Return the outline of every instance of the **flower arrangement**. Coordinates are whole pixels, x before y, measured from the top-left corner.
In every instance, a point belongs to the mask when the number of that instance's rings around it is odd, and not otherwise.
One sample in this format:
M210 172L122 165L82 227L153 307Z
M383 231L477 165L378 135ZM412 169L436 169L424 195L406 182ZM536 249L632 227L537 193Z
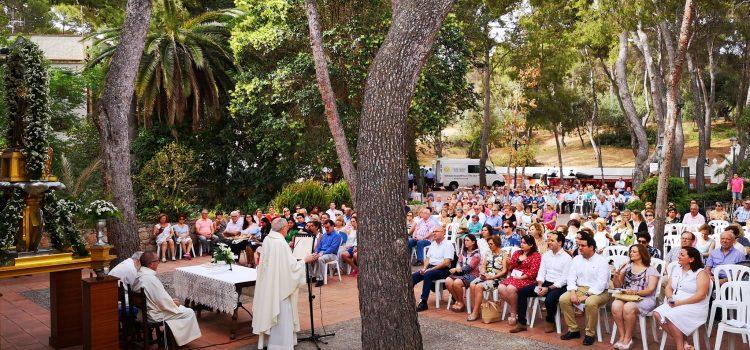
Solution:
M6 204L5 207L0 210L0 248L10 247L14 245L16 237L21 228L21 221L23 218L23 210L25 206L23 191L19 189L13 189L9 199Z
M11 139L11 146L20 146L12 143L20 141L25 159L25 168L27 176L33 179L41 179L48 158L49 136L51 130L50 123L51 115L49 105L49 82L48 75L43 63L43 53L36 44L25 38L18 38L8 58L8 68L5 80L8 110L11 120L15 118L23 118L24 130L20 140ZM12 130L8 129L9 135Z
M218 263L219 262L224 262L231 265L234 262L236 257L231 250L227 244L223 243L219 243L217 249L214 250L213 257L213 261Z
M83 213L85 217L88 221L93 223L99 220L114 219L121 219L123 218L122 214L116 206L110 202L102 200L95 200L85 207Z
M66 199L58 199L54 191L45 194L44 200L45 204L42 208L45 220L45 228L52 244L55 248L61 251L70 246L77 257L88 256L85 242L78 228L73 221L75 213L79 212L79 206L75 203Z

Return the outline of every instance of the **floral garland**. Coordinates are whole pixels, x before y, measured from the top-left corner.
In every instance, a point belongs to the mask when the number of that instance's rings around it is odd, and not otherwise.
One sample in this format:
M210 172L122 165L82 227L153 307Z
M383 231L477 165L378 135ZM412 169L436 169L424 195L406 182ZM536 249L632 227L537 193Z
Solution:
M16 237L21 228L21 222L23 218L23 212L25 205L23 191L19 189L13 189L5 206L0 212L0 248L12 247L15 243Z
M9 116L21 116L24 127L21 143L25 159L27 176L32 179L41 179L48 157L50 126L51 115L49 105L49 78L46 70L43 65L43 54L36 44L24 38L19 38L13 46L7 60L7 72L5 78L6 94ZM14 131L8 130L9 135Z
M78 205L71 201L66 199L58 199L53 190L45 194L44 201L43 210L45 225L45 229L48 234L53 247L61 251L70 246L76 256L84 256L88 255L85 242L80 232L73 221L74 215L80 209Z

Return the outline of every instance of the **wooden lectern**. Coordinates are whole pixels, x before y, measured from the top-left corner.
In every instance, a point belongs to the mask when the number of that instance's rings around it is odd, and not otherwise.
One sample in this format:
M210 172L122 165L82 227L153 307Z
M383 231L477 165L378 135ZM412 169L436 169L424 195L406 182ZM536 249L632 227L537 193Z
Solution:
M117 349L119 346L118 323L118 278L110 276L87 278L83 280L83 349Z

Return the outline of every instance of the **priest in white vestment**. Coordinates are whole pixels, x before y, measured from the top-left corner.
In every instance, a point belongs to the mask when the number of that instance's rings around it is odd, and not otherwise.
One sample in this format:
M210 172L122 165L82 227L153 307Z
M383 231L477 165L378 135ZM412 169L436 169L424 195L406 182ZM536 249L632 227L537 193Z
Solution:
M138 251L129 258L122 261L109 271L108 275L118 277L122 283L128 286L128 289L133 284L137 276L140 266L140 258L144 252Z
M263 349L265 345L270 350L284 350L293 349L297 342L296 334L300 329L298 310L298 288L305 283L305 264L315 261L314 255L308 255L302 262L295 259L289 246L284 237L286 228L286 219L278 218L271 222L271 230L264 240L260 249L260 262L257 269L257 278L253 302L253 318L252 323L253 333L259 335L258 349Z
M172 333L178 346L184 345L200 337L201 333L194 311L181 305L179 301L169 296L160 280L156 276L156 271L159 264L158 256L153 252L147 252L142 255L140 260L141 264L137 277L133 285L133 290L138 291L144 288L147 301L148 319L152 321L159 322L165 321Z

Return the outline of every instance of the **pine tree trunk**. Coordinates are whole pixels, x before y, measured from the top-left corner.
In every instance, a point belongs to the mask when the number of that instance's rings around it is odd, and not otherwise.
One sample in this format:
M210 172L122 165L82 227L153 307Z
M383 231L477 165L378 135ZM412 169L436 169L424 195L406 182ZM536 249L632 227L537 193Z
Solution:
M668 199L668 182L672 165L672 159L674 151L674 127L679 119L678 114L679 113L678 104L679 85L681 77L683 63L685 60L687 48L692 29L692 23L694 15L694 4L692 0L686 0L682 21L678 46L671 69L667 99L667 117L665 123L665 129L663 153L663 159L659 173L657 188L657 197L655 205L656 222L655 223L655 233L653 239L654 245L663 251L665 218Z
M307 13L311 46L315 65L316 75L319 90L324 104L326 117L334 142L336 151L341 167L343 175L348 184L350 190L352 201L352 205L356 207L356 197L357 173L349 149L344 129L340 119L336 104L336 100L329 75L327 61L323 48L322 33L319 17L315 0L305 0L305 6Z
M604 179L603 162L601 148L596 141L596 123L599 112L599 106L595 82L595 71L592 63L590 66L590 73L589 82L591 90L593 106L591 118L589 121L586 129L589 140L595 153L600 170L602 183L604 183Z
M564 175L563 172L563 165L561 151L561 146L559 134L557 125L555 126L553 130L554 135L556 144L556 147L558 159L558 163L560 174L560 178L562 179Z
M108 240L114 247L118 258L112 263L115 264L139 250L140 245L136 221L134 196L131 175L131 152L128 123L136 75L145 44L145 39L149 26L152 8L150 0L128 0L126 7L126 12L119 43L111 59L106 77L98 112L99 130L102 149L102 166L107 190L113 202L122 212L124 220L110 222Z
M486 177L486 163L488 156L488 141L490 125L490 107L491 97L490 82L491 72L490 51L486 49L484 59L485 59L483 71L483 94L484 98L483 115L483 126L481 135L479 171L479 178L480 188L484 188L487 184Z
M715 54L716 52L714 44L714 37L710 36L708 47L709 73L710 81L710 89L708 94L708 98L706 103L705 114L706 137L705 146L706 149L711 149L711 140L712 120L714 113L716 97L716 65Z
M646 132L637 113L628 85L627 78L628 33L624 31L619 35L619 54L616 63L615 81L617 85L617 90L621 107L628 121L628 126L635 136L634 142L636 146L635 163L635 170L633 182L634 187L640 185L648 176L649 172L649 168L647 160L648 156L648 142Z
M453 0L393 0L392 24L386 37L370 67L364 91L363 105L357 149L359 178L358 195L358 217L360 225L359 246L362 272L358 281L360 312L362 321L361 346L368 349L422 349L423 345L415 308L415 300L410 277L410 260L403 217L403 190L406 171L405 152L405 132L408 112L420 72L432 48L440 27L452 5Z
M703 193L705 189L706 140L706 130L704 122L704 117L705 115L703 111L704 106L702 102L700 84L698 76L698 70L692 58L692 54L687 55L688 68L691 78L691 89L693 100L694 109L693 114L693 118L698 129L698 135L699 139L698 146L698 153L695 166L696 168L696 184L695 188L698 193Z

